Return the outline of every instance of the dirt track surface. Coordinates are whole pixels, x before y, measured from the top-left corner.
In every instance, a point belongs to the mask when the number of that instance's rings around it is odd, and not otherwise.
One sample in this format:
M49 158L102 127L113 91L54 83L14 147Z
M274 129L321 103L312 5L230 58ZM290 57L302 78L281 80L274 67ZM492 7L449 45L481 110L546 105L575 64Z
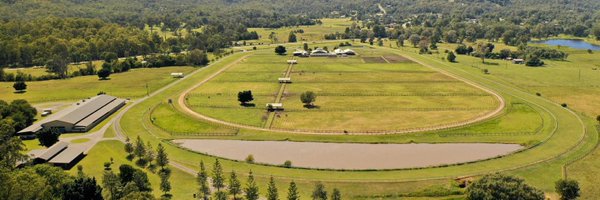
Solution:
M508 154L523 148L519 145L515 144L458 143L430 144L363 144L341 143L296 142L282 141L250 141L228 140L209 140L188 139L184 140L174 140L173 142L193 151L230 159L242 161L249 155L253 155L255 162L281 166L286 160L290 160L295 167L327 169L350 169L354 170L418 168L478 161Z

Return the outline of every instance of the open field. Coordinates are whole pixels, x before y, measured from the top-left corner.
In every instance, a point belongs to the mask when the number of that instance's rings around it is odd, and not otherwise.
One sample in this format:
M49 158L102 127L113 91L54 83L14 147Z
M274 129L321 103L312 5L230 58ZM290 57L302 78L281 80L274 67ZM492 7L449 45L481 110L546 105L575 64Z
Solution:
M84 76L61 80L55 80L27 82L28 87L26 93L14 93L12 86L13 82L1 82L0 86L1 100L10 101L16 99L24 99L34 103L54 101L60 101L75 100L97 95L101 91L105 92L110 95L125 98L139 98L175 80L169 73L176 72L190 73L194 68L192 67L167 67L163 68L150 68L134 69L128 72L110 75L110 80L99 80L97 76Z
M494 89L507 99L507 108L504 115L467 127L454 129L442 132L371 136L331 136L301 135L284 133L241 130L237 136L220 136L211 138L262 140L280 140L391 143L455 142L481 142L526 143L535 140L533 148L503 158L463 165L429 169L360 172L322 171L284 168L256 165L226 160L222 162L226 171L230 170L243 171L252 170L257 176L259 183L264 184L270 175L274 175L281 190L288 180L297 180L301 189L301 195L309 196L314 182L319 181L324 182L328 188L339 187L347 199L368 199L386 196L395 199L406 196L426 198L421 192L440 189L451 191L458 191L458 193L444 193L446 198L462 194L460 190L450 184L453 177L466 176L499 171L525 178L528 182L548 192L553 191L553 182L561 177L562 168L565 164L583 156L594 148L598 137L597 132L587 132L582 128L592 126L589 121L578 122L578 117L554 103L516 88L498 78L484 75L478 69L462 63L449 64L440 61L439 57L418 55L408 50L389 50L414 58L426 64L438 66L462 77ZM174 137L159 130L145 127L149 118L147 109L167 100L175 98L184 90L194 85L194 81L183 82L129 110L121 121L124 133L131 137L141 136L145 140L156 142L164 141L164 137ZM197 164L201 159L209 165L214 161L213 157L184 150L172 145L167 145L167 150L172 160L197 171ZM243 54L238 54L227 58L195 75L189 79L199 81L209 76L228 63L240 58ZM181 190L194 190L195 184L181 184ZM190 176L176 179L182 183L195 180ZM491 127L497 128L497 134L489 134L485 130ZM502 134L521 129L528 130L523 133ZM519 127L511 126L515 122L528 121ZM186 196L191 193L173 193L177 196ZM260 185L262 190L267 187Z
M251 126L288 130L302 130L320 132L326 131L335 132L381 132L451 125L458 122L467 121L486 114L498 107L499 103L497 99L483 91L453 78L409 61L397 55L391 58L404 61L400 63L387 63L379 51L358 49L358 53L377 54L385 63L362 63L360 57L342 58L299 58L299 64L293 65L291 75L293 83L284 87L281 101L284 105L285 110L276 114L272 123L267 121L267 113L264 107L266 103L274 102L280 86L277 80L287 68L285 61L286 57L273 55L269 52L261 51L233 66L207 83L195 89L186 97L188 105L195 111L213 118ZM318 96L314 108L306 108L299 100L300 94L306 91L315 91ZM244 90L251 90L256 96L251 106L240 105L235 94Z
M301 29L305 32L303 33L296 33L297 39L299 42L304 41L315 41L324 40L324 35L338 32L343 33L346 27L349 27L353 22L348 18L340 18L332 19L326 18L320 20L324 23L321 25L303 26L293 27L271 28L249 28L248 30L249 32L256 31L259 35L259 39L246 41L247 44L252 43L258 43L269 44L272 42L269 36L273 31L276 35L277 41L274 43L283 43L288 41L289 32Z

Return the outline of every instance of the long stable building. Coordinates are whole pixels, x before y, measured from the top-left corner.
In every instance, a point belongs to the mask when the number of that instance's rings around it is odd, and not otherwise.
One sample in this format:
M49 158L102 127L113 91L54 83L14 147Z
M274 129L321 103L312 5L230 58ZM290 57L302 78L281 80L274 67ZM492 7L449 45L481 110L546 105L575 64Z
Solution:
M47 149L32 150L28 154L33 160L33 164L49 163L50 164L61 167L65 169L69 169L73 167L75 163L82 159L85 155L85 150L84 146L73 145L69 145L69 143L61 141L59 141Z
M82 100L74 105L58 113L51 115L40 121L18 132L19 135L31 135L42 130L48 130L54 128L56 128L63 132L85 132L91 129L113 113L125 105L126 101L109 95L99 95L91 98Z

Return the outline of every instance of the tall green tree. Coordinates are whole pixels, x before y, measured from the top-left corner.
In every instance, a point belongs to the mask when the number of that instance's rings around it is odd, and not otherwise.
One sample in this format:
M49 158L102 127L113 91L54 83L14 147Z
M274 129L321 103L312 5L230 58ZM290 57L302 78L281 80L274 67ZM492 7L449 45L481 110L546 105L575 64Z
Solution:
M59 139L61 132L59 129L55 128L49 128L51 129L46 129L39 132L36 135L37 139L38 138L39 143L46 147L49 147L53 145L60 140Z
M157 147L156 162L157 165L163 169L168 165L169 161L167 153L166 153L164 148L160 142Z
M289 186L288 189L287 200L299 200L300 198L299 193L297 189L296 183L293 181L291 181Z
M313 200L327 200L328 197L327 192L325 189L325 187L322 183L318 183L316 184L311 196Z
M341 194L342 193L338 190L340 189L334 188L331 196L331 200L340 200L342 199Z
M230 175L228 190L229 190L229 194L232 195L234 200L236 200L238 199L238 195L241 194L241 184L239 180L235 171L232 171Z
M242 91L238 92L238 101L243 105L247 105L249 101L250 102L254 100L253 96L252 91L248 90L246 91Z
M273 177L271 175L270 180L268 185L267 194L267 200L279 200L279 197L277 188Z
M305 104L305 107L311 107L316 100L317 94L311 91L306 91L300 95L300 99L303 104Z
M103 172L102 183L102 189L103 187L102 195L105 200L116 200L121 198L122 184L121 186L120 178L111 170L106 170Z
M498 174L490 174L492 175L487 175L469 185L466 191L466 199L469 200L494 199L505 199L506 197L510 197L510 199L529 200L544 200L545 198L544 193L540 190L528 185L521 179L509 176Z
M259 189L255 181L252 171L250 171L248 177L247 184L246 182L246 187L244 188L245 196L246 200L255 200L259 199Z
M79 200L83 199L90 200L103 200L102 193L102 189L97 183L95 178L90 178L85 176L83 177L78 177L72 182L67 183L63 188L63 192L62 197L63 200Z
M198 197L199 199L208 200L211 194L210 187L208 181L208 174L206 170L206 168L203 161L201 161L200 164L200 170L197 175L197 181L199 185L198 193Z
M141 136L137 136L135 143L134 150L134 155L140 159L144 159L144 157L146 153L146 147L143 141L140 137Z
M276 47L275 48L275 53L279 55L284 55L287 51L285 47L281 45L280 45Z
M453 52L449 51L451 52L448 52L447 57L446 59L450 62L455 62L456 60L456 56Z
M563 200L573 200L577 199L580 195L580 190L578 182L574 180L566 179L560 179L562 180L558 180L555 184L555 188L556 192L560 195L560 199Z
M18 81L13 84L13 88L18 92L22 92L26 90L27 88L27 84L23 81Z
M169 198L171 195L169 193L171 190L171 185L169 179L171 174L169 170L162 170L159 172L160 182L160 188L163 193L162 197Z
M297 38L295 33L294 32L290 32L290 33L288 37L288 41L289 43L293 43L297 42Z
M213 164L212 182L212 186L219 191L225 187L224 182L224 176L222 167L218 159L216 159L214 165Z
M14 137L15 130L11 125L4 120L0 120L0 156L0 168L9 169L13 169L19 161L23 161L28 157L21 152L25 151L25 147L19 137Z

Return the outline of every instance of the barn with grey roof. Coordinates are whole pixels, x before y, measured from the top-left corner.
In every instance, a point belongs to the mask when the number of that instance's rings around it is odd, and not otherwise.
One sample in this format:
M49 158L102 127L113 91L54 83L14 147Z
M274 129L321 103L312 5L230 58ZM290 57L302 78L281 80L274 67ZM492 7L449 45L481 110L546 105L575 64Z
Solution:
M64 110L49 116L38 122L20 131L19 134L24 135L30 135L42 130L57 129L63 132L84 132L88 131L112 114L125 105L126 101L109 95L99 95L88 99L81 100L74 105Z

